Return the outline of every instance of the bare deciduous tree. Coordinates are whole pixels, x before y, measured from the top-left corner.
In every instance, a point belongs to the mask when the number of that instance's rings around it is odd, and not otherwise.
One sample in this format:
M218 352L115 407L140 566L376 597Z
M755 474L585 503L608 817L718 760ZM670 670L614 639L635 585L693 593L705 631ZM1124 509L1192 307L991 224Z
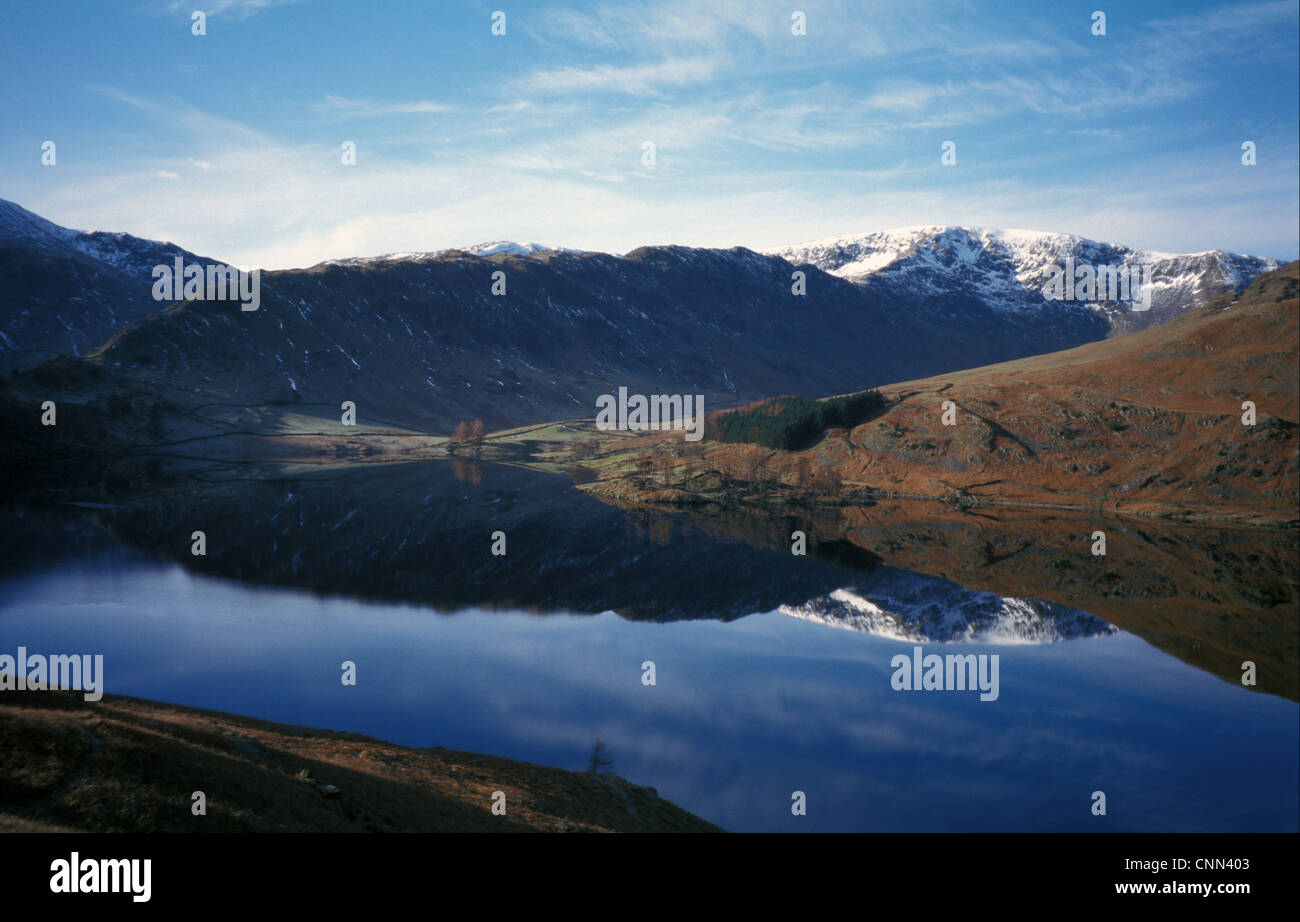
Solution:
M842 487L842 477L838 468L833 466L828 466L819 470L818 475L818 488L830 494L839 494Z
M587 766L587 771L591 774L595 775L600 773L601 768L606 767L613 764L613 758L608 755L608 751L606 745L602 740L598 738L595 743L589 756Z
M811 481L811 463L809 458L806 454L801 454L796 461L794 481L797 486L805 487L809 485Z
M670 455L664 452L661 452L655 455L655 462L659 472L661 484L668 486L674 466L674 460Z

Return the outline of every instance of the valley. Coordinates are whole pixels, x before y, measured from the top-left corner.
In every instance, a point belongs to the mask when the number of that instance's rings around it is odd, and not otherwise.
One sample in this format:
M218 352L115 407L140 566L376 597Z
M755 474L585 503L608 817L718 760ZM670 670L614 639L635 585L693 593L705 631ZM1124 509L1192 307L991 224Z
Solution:
M736 681L754 681L764 665L743 652L751 632L776 631L798 650L831 642L813 628L848 637L834 655L855 657L859 638L889 664L888 643L985 644L1038 651L1024 659L1004 651L1004 689L984 701L1024 701L1023 675L1051 675L1054 645L1123 642L1091 654L1192 669L1207 703L1244 687L1253 699L1300 699L1297 420L1297 268L1221 259L1193 285L1157 278L1153 300L1166 322L1145 326L1111 304L1007 300L967 277L964 290L906 305L902 279L940 272L942 253L1029 281L1024 265L958 248L887 259L859 278L819 250L800 253L808 295L791 295L786 255L646 247L623 256L498 245L263 273L259 310L197 299L142 313L96 346L52 355L10 348L0 398L8 523L1 571L39 601L15 600L28 625L43 625L44 576L70 566L123 568L146 596L183 578L198 597L236 595L191 613L197 631L215 612L260 605L357 606L346 630L362 632L370 613L406 633L411 648L464 633L464 661L491 659L501 619L542 618L536 643L596 645L611 631L633 665L644 662L642 625L664 628L679 666L696 655L690 625L742 625L717 652ZM184 708L218 700L226 709L263 716L260 703L192 681L125 689L173 705L106 696L97 713L57 714L56 697L9 710L7 725L68 740L82 721L107 721L127 740L141 719L154 728L216 720L242 753L275 751L276 772L307 755L295 738L327 735ZM621 780L581 786L566 800L524 815L511 829L701 828L689 814L652 802ZM310 828L401 828L380 802L402 779L362 777L347 740L312 755L320 773L367 792L355 809L326 796ZM729 413L779 414L854 405L849 424L820 423L770 448L719 422ZM572 761L572 743L539 747L502 712L480 703L481 728L461 735L465 748L520 752L540 762ZM677 393L710 410L695 431L637 431L632 397L667 408ZM288 695L286 720L313 723L312 662L285 649L297 678L250 673L250 680ZM24 259L98 260L109 245L42 226ZM90 818L66 800L60 810L10 810L3 821L14 828L146 828ZM445 763L367 739L361 749L423 765L420 784L460 790ZM722 826L745 813L717 810L686 783L670 797ZM96 267L103 285L134 292L142 276L135 261ZM503 666L537 698L547 660L527 656ZM626 737L636 776L667 777L663 763ZM477 805L439 805L417 823L465 822ZM166 247L114 236L112 253L154 258ZM177 730L177 758L200 761L212 746ZM609 784L637 799L627 816L603 803ZM202 675L206 648L181 642L175 653ZM261 828L281 828L264 803L245 801ZM1088 657L1072 662L1074 686L1092 681ZM491 273L508 273L510 296L491 295ZM129 635L148 610L113 614ZM96 328L66 314L61 326L89 338ZM578 688L593 651L567 665ZM383 732L406 742L419 728L402 724ZM315 623L282 613L308 638ZM837 709L802 679L827 716ZM57 409L57 425L41 423L47 400ZM159 813L147 828L180 828ZM116 649L112 669L138 654ZM519 775L522 797L538 770Z

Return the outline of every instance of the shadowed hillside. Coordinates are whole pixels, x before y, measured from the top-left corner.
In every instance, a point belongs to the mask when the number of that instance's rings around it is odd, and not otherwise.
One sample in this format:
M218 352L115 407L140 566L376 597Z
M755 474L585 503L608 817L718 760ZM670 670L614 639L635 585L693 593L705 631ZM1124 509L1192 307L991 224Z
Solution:
M608 774L599 776L443 748L413 749L356 734L306 728L118 696L86 703L79 692L10 691L0 705L0 831L193 832L718 832L716 827L659 798L656 792ZM207 815L192 815L194 791L206 795ZM491 813L494 791L505 793L506 815Z

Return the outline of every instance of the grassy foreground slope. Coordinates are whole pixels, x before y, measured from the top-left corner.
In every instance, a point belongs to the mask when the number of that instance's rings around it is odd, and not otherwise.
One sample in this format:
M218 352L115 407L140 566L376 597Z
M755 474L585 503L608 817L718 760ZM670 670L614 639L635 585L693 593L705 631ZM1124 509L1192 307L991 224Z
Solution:
M357 734L305 728L119 696L86 703L79 691L8 691L0 701L0 831L249 832L537 832L546 831L715 832L719 829L662 799L652 790L603 773L599 776L443 748L412 749ZM206 816L192 814L192 794L199 790L207 796ZM506 815L492 815L494 791L506 794Z

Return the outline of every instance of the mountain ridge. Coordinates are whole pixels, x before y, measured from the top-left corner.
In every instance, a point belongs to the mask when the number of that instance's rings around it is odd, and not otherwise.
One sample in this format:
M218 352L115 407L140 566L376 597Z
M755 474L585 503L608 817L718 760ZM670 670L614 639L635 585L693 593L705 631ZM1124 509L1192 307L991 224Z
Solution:
M174 245L121 234L89 234L60 227L14 204L0 202L0 373L30 368L55 356L70 356L106 371L122 384L184 404L357 403L358 413L426 431L449 431L461 419L482 418L493 428L594 414L595 398L625 385L633 392L703 394L711 408L785 392L814 396L848 391L1081 345L1114 333L1113 321L1075 302L1000 300L992 282L1010 266L1002 253L980 262L969 239L952 239L946 264L937 251L859 282L747 248L639 247L621 256L502 241L443 251L320 263L310 268L261 271L259 310L246 312L234 301L154 301L152 268L159 264L211 262ZM1175 291L1168 311L1195 309L1203 291ZM46 375L46 384L83 376L64 367Z
M1107 321L1113 333L1131 332L1166 322L1231 290L1239 290L1262 273L1283 267L1279 260L1232 253L1221 249L1185 254L1140 249L1065 233L955 225L919 225L862 234L831 237L764 251L800 265L806 264L866 286L878 286L883 293L904 303L939 301L973 291L984 303L1016 313L1035 310L1044 302L1043 285L1049 280L1052 267L1065 265L1065 259L1094 266L1151 266L1151 297L1148 309L1141 311L1118 299L1077 302Z
M449 431L461 419L481 418L497 427L594 414L595 398L625 385L633 392L704 394L710 407L787 391L811 394L848 390L963 366L973 356L986 362L1099 339L1106 333L1099 319L1068 306L1048 305L1030 317L1002 317L977 304L941 321L893 312L857 285L816 270L806 273L806 295L794 291L790 263L743 248L640 247L623 256L552 249L521 254L499 248L485 255L460 250L411 259L320 264L307 270L262 271L260 309L246 312L231 301L154 301L149 273L153 265L197 256L138 238L88 238L37 224L38 240L8 237L0 245L0 289L12 293L0 307L0 372L30 367L52 356L77 356L131 388L148 390L182 403L262 405L276 403L357 404L359 413L429 431ZM82 252L111 245L133 251L109 265ZM64 367L46 376L44 387L81 374ZM495 294L497 272L506 273L501 295Z

